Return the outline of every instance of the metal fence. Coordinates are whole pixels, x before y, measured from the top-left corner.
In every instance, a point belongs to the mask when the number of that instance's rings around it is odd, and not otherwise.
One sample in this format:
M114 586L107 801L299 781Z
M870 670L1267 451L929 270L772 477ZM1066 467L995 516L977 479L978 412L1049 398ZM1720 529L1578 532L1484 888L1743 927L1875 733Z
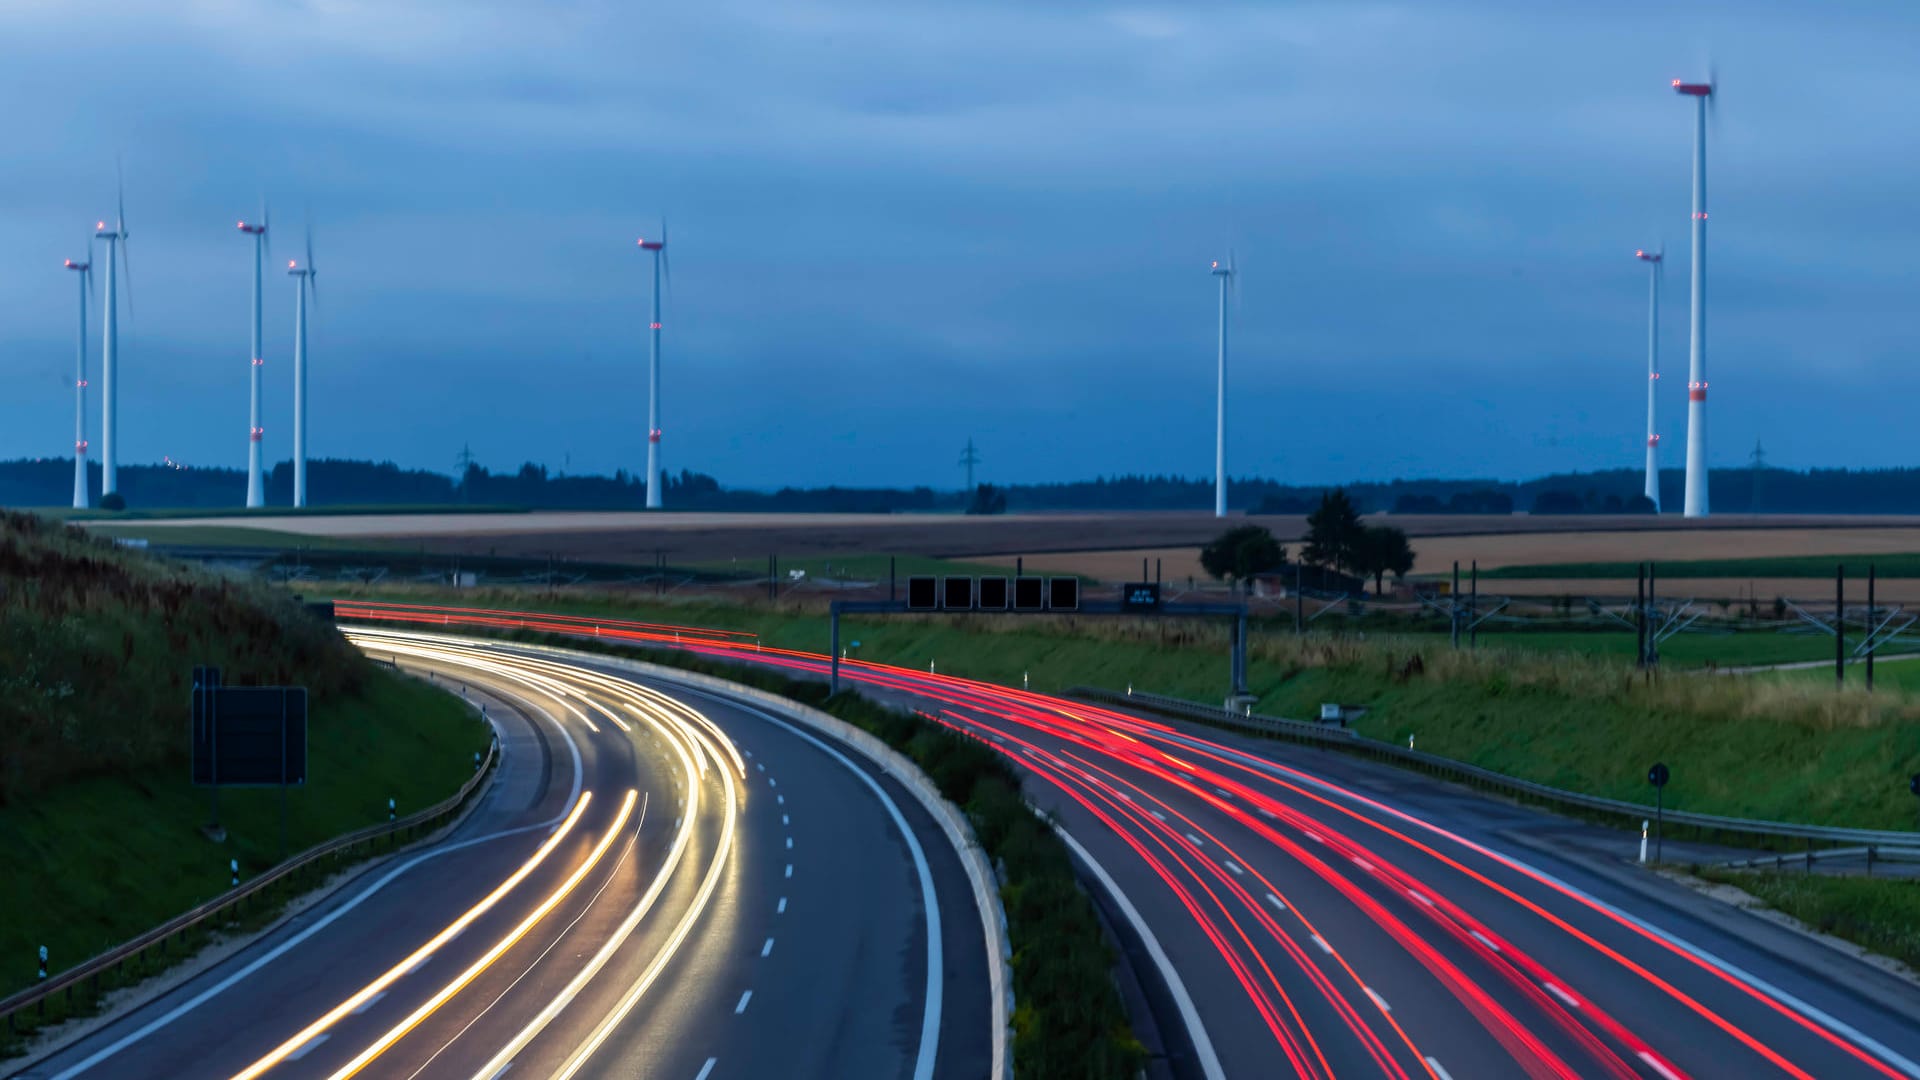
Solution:
M88 1000L97 999L103 975L111 977L153 951L165 958L174 939L197 928L218 928L244 915L248 902L293 875L328 862L343 862L356 848L377 848L384 840L393 848L439 826L459 812L497 761L498 740L492 740L478 768L453 795L439 803L397 820L378 823L309 848L254 878L130 940L0 1001L0 1015L5 1015L9 1037L19 1032L18 1020L27 1010L34 1010L37 1018L45 1016L49 1001L63 995L69 1016L78 991Z
M1510 776L1464 762L1369 738L1343 728L1252 713L1240 713L1186 700L1136 692L1124 693L1093 687L1075 687L1065 692L1068 697L1166 714L1287 739L1343 749L1403 765L1519 798L1577 812L1638 822L1652 818L1654 806L1565 790ZM1890 852L1920 847L1920 832L1845 828L1719 816L1666 809L1663 816L1667 825L1694 829L1709 836L1758 838L1773 846L1822 845ZM1771 865L1771 858L1743 861Z

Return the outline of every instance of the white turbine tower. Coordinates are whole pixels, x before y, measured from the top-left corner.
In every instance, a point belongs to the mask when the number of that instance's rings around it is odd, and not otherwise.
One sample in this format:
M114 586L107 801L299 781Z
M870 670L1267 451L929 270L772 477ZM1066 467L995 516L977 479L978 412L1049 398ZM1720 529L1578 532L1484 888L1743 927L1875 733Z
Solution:
M293 507L307 506L306 463L307 304L310 291L317 305L317 273L313 261L310 225L306 237L306 260L304 266L298 260L290 260L288 274L296 279L296 306L294 358L293 477Z
M262 278L268 231L268 213L264 203L262 217L259 223L237 222L238 231L253 237L254 271L251 314L249 418L248 481L245 505L250 509L264 506L262 443L264 431L261 421L263 367L264 363L262 321Z
M1706 151L1708 107L1714 98L1717 80L1711 76L1707 83L1688 83L1675 78L1671 85L1678 94L1693 98L1696 109L1691 222L1691 296L1688 437L1683 514L1687 517L1706 517L1709 513L1706 403L1708 384L1706 373L1706 230L1708 215L1706 205Z
M107 267L104 303L102 386L103 417L102 431L103 498L117 492L117 416L118 336L117 331L118 283L121 263L127 260L126 242L129 234L124 219L123 187L117 194L117 217L112 229L102 220L96 226L96 237L107 242ZM128 264L128 307L132 310L130 261Z
M1636 258L1649 264L1650 280L1649 305L1647 405L1646 424L1645 495L1653 504L1655 512L1660 512L1660 494L1658 464L1658 447L1660 439L1656 426L1656 390L1660 376L1658 362L1658 324L1660 287L1663 275L1664 248L1658 251L1636 250Z
M662 506L662 476L659 455L662 436L659 411L660 387L660 355L662 324L661 296L663 277L670 277L670 268L666 262L667 227L663 218L659 240L639 239L638 244L641 249L651 252L653 261L652 298L652 315L650 323L650 344L647 471L645 508L659 510Z
M85 509L90 505L87 466L88 442L86 436L85 416L87 379L86 374L86 334L87 302L92 286L91 262L92 258L92 246L90 240L88 261L77 263L70 259L64 261L65 268L79 273L79 315L75 378L75 467L73 505L74 509Z
M1238 264L1232 251L1229 259L1225 266L1216 260L1211 263L1211 272L1219 281L1216 429L1216 468L1215 517L1225 517L1227 510L1226 441L1226 381L1228 341L1228 293L1233 289Z

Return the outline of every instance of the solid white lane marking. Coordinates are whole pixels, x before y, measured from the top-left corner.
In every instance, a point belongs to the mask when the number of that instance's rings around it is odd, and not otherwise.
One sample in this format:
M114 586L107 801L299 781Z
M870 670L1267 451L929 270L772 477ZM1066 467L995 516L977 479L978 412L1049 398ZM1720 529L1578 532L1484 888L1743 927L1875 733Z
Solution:
M1426 906L1431 907L1435 906L1434 901L1418 891L1409 889L1407 894L1414 900Z
M1557 985L1551 982L1543 982L1543 987L1568 1007L1573 1008L1579 1007L1579 1002L1570 994Z
M776 914L784 914L787 908L787 898L782 896L777 903Z
M1438 1060L1430 1056L1425 1058L1425 1062L1438 1080L1453 1080L1449 1072L1444 1068Z
M382 990L373 995L351 1011L351 1015L361 1015L371 1008L390 992Z
M285 1060L290 1061L301 1059L330 1038L330 1034L322 1032L310 1039L288 1055Z
M774 937L767 937L760 954L764 958L770 954L774 944Z
M1646 1051L1640 1051L1637 1055L1641 1060L1666 1080L1681 1080L1677 1075L1657 1058Z
M1384 998L1370 987L1363 987L1366 993L1381 1010L1384 1013L1391 1013L1391 1008Z
M1332 955L1333 951L1330 945L1319 934L1312 934L1311 938L1315 945L1328 955Z
M736 1015L742 1014L747 1007L752 995L752 990L747 990L742 995L734 1011Z
M1237 876L1243 875L1245 872L1241 866L1231 860L1227 860L1224 864L1228 870Z
M706 1061L700 1071L696 1075L695 1080L706 1080L712 1072L715 1067L718 1059L710 1056Z
M1491 950L1497 952L1501 951L1499 946L1494 942L1477 930L1472 930L1470 935Z
M1266 894L1266 899L1277 909L1283 911L1287 909L1286 905L1278 896L1270 892Z
M1196 1054L1202 1075L1208 1080L1226 1080L1226 1076L1196 1007L1183 981L1157 938L1131 901L1101 864L1065 829L1054 824L1054 831L1091 872L1115 903L1141 940L1174 1001Z

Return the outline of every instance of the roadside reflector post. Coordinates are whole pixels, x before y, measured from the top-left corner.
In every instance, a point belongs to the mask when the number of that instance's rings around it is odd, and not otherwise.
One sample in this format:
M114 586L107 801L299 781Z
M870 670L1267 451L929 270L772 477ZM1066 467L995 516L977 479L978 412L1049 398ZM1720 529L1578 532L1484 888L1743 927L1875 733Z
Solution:
M230 887L237 887L239 884L238 867L237 858L230 860Z
M1408 748L1411 752L1415 747L1415 736L1413 733L1409 733L1408 738Z
M1030 689L1030 677L1028 672L1023 671L1023 690L1027 690Z
M396 803L394 798L390 797L388 801L389 822L396 820Z
M481 768L482 754L478 749L473 752L473 767L476 772Z
M1643 818L1639 852L1639 861L1643 864L1647 862L1650 822Z
M48 970L49 954L48 949L44 944L38 947L38 980L45 980L48 976Z

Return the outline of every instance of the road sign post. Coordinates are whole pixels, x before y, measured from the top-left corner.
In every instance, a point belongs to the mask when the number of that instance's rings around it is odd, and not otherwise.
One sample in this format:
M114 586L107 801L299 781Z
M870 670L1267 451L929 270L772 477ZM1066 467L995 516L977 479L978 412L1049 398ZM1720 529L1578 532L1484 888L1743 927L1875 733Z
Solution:
M1663 797L1664 789L1670 778L1670 771L1664 763L1656 762L1648 771L1648 781L1656 789L1655 848L1655 862L1660 862L1663 844Z

